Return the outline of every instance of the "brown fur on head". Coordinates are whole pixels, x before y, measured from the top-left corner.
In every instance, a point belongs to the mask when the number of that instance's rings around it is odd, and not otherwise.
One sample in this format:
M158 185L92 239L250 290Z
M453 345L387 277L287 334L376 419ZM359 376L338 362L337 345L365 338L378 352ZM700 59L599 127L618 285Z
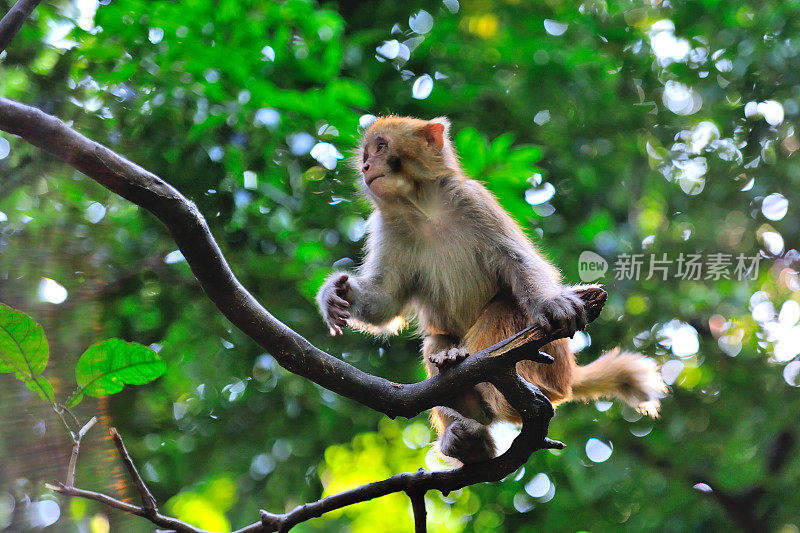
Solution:
M425 183L461 173L449 137L449 121L443 116L429 121L392 115L378 118L366 129L357 150L353 164L361 174L363 187L371 201L390 202L412 197Z

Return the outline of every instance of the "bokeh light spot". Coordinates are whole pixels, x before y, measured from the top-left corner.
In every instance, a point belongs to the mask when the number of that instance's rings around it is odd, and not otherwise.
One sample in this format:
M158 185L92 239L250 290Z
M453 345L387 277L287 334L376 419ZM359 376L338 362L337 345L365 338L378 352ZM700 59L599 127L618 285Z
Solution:
M596 438L591 438L587 441L585 449L587 457L592 461L596 463L600 463L606 461L612 456L613 446L610 442L608 444Z

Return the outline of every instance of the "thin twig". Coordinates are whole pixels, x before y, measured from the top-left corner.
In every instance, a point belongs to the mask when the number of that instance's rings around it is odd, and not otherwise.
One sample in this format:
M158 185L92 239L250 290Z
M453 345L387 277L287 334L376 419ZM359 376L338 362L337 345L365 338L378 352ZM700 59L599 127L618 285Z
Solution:
M121 436L115 428L110 428L109 432L113 440L122 461L142 499L143 508L148 515L152 515L157 513L157 508L156 501L146 484L139 473L125 446Z
M78 438L83 438L94 425L96 425L97 421L97 417L92 417L86 424L81 427L78 433Z
M18 0L15 4L0 21L0 54L4 51L17 34L29 16L42 0Z
M73 442L73 446L71 452L70 458L68 463L68 467L66 477L66 486L74 486L75 473L80 446L80 438L75 438Z
M57 482L53 484L49 483L45 485L48 489L67 496L84 498L102 503L107 506L120 510L127 513L146 518L152 523L168 530L181 533L208 533L207 531L172 517L162 515L158 513L151 515L142 507L127 503L102 493L81 489Z
M97 417L92 417L77 433L73 433L73 445L68 465L68 468L66 478L66 485L70 487L74 487L75 473L82 438L97 422Z
M76 433L74 432L81 426L80 422L74 414L62 404L57 402L53 402L52 405L53 409L69 432L74 441ZM65 416L68 414L72 421L75 425L75 429L71 426L69 422Z
M80 427L81 425L79 420L76 415L72 413L72 411L64 405L59 403L58 406L59 410L69 415L69 416L73 421L75 423L76 427Z

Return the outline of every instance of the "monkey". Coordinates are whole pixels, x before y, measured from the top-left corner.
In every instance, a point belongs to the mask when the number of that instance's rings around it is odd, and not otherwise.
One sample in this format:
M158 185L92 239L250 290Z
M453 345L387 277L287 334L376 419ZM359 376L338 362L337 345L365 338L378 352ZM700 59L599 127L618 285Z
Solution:
M549 331L562 328L574 333L586 325L586 311L576 291L589 286L563 286L560 272L540 254L522 230L484 185L464 174L449 136L450 121L442 116L429 121L391 115L375 119L361 137L354 162L361 175L360 186L373 208L368 221L364 260L355 273L335 272L325 280L317 295L317 303L332 335L337 336L347 326L378 335L393 335L415 318L421 335L423 360L428 377L443 371L477 351L488 347L535 323ZM523 360L516 366L520 376L540 389L554 406L567 401L614 397L655 418L667 389L654 361L638 354L612 350L586 366L578 366L565 337L542 347L554 360L549 366ZM520 423L520 417L491 383L481 383L462 396L454 407L435 407L430 420L437 433L439 453L462 464L489 460L498 453L488 427L497 419Z

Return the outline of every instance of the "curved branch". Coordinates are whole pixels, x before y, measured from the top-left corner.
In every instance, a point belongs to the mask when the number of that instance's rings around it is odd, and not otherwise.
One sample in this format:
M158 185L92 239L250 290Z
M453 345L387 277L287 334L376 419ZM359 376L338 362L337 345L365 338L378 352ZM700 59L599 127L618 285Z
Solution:
M531 453L540 449L565 447L562 443L545 438L553 410L551 404L540 390L517 375L512 365L506 373L502 373L494 382L505 393L510 390L506 397L511 405L518 409L523 421L522 430L505 453L486 462L471 464L452 470L432 472L421 469L413 473L402 473L380 481L364 485L309 503L301 505L286 513L278 514L261 511L263 530L254 524L235 533L266 531L286 532L297 524L331 511L393 493L403 491L415 497L423 497L428 490L438 490L444 494L478 483L499 481L524 465ZM415 518L419 516L418 502L415 506Z
M531 359L542 362L549 356L539 355L538 348L555 339L566 336L567 332L556 332L546 335L538 328L532 327L496 345L472 355L459 365L429 380L412 384L400 384L366 373L319 349L268 312L238 281L226 261L205 220L195 205L162 179L100 144L80 134L58 119L35 108L0 97L0 129L18 136L64 161L113 192L151 212L166 226L206 294L231 322L271 354L282 367L336 393L359 402L390 417L412 417L431 407L448 404L449 391L465 390L470 386L485 381L501 367L500 362L489 360L490 356L502 354L513 360ZM600 289L588 289L583 296L590 319L596 318L605 302L605 292Z
M4 51L17 34L29 16L42 0L18 0L15 4L0 21L0 53Z

